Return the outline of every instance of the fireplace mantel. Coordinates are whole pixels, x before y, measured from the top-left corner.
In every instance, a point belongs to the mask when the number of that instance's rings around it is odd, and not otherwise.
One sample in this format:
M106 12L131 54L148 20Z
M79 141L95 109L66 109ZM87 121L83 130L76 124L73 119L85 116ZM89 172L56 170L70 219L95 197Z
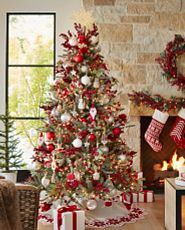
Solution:
M135 103L130 102L130 105L129 116L135 116L135 117L139 116L137 117L142 116L152 116L154 112L154 109L153 109L149 107L147 107L143 105L138 105L140 106L133 104ZM180 111L178 110L171 110L168 112L170 116L177 116L178 112Z

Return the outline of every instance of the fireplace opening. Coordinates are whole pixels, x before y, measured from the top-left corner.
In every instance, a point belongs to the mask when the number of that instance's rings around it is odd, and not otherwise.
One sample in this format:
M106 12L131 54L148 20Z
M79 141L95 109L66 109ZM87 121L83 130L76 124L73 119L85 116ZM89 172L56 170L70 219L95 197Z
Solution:
M143 172L143 177L145 178L144 182L144 186L148 189L152 189L156 193L164 193L164 182L165 178L176 177L178 176L178 169L179 165L183 165L185 160L185 149L179 149L169 135L175 121L176 117L169 117L159 137L159 139L163 146L161 152L155 152L144 139L144 135L150 123L152 118L147 116L143 116L140 118L141 124L141 168Z

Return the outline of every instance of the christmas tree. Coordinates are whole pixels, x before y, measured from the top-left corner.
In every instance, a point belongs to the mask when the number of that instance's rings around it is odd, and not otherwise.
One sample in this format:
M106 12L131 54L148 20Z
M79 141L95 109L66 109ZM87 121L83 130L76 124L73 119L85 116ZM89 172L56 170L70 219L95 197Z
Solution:
M41 108L45 110L47 116L45 120L45 125L40 134L39 145L35 150L34 159L36 167L33 177L36 185L46 192L49 202L43 202L42 210L47 211L55 200L60 200L61 205L65 205L74 202L84 209L92 210L96 208L98 200L103 200L105 206L110 206L117 196L123 193L128 193L139 189L137 174L132 168L134 152L129 149L122 136L127 121L127 117L122 111L120 102L116 101L116 90L117 80L110 75L106 65L100 52L97 26L95 24L91 30L83 27L79 24L75 24L75 32L60 35L64 40L62 44L64 52L57 64L55 80L52 85L46 102Z

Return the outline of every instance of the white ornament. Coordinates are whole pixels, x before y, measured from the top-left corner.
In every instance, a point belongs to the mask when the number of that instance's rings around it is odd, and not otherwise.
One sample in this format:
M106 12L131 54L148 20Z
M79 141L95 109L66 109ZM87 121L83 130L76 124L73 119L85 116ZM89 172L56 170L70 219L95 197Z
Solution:
M99 180L100 176L101 175L97 172L96 171L93 175L93 179L95 180Z
M69 44L72 46L76 46L77 45L77 41L76 38L70 38L69 40Z
M86 205L89 210L93 210L97 208L97 204L96 200L92 199L91 199L87 201Z
M84 145L85 147L89 147L90 145L90 143L89 142L85 142Z
M84 109L85 108L85 104L82 98L80 98L78 104L78 109Z
M94 83L93 84L94 89L95 88L99 88L100 84L98 79L95 79Z
M59 111L55 108L53 108L51 112L51 115L54 116L58 116L59 115Z
M81 83L85 85L90 85L91 82L89 77L86 75L81 78Z
M76 71L74 70L72 70L71 73L74 77L76 75Z
M82 72L85 73L87 72L88 68L87 66L82 66L81 69Z
M114 119L111 115L108 119L108 123L109 121L110 123L114 121Z
M90 108L90 114L93 120L94 120L97 113L97 111L95 107L94 106Z
M94 44L98 43L99 39L98 36L92 36L90 39L92 45L96 45Z
M77 171L74 172L75 177L79 182L81 178L81 177L80 173Z
M102 146L104 147L101 147L102 152L107 153L108 153L109 149L107 146Z
M50 184L50 180L45 177L47 176L44 176L41 180L42 185L45 187L46 187Z
M124 161L126 159L126 155L124 154L122 154L118 156L118 159L122 161Z
M82 142L81 139L77 138L72 142L72 143L75 148L80 148L82 146Z
M65 123L66 122L70 121L71 117L72 116L68 113L65 113L61 115L61 121Z

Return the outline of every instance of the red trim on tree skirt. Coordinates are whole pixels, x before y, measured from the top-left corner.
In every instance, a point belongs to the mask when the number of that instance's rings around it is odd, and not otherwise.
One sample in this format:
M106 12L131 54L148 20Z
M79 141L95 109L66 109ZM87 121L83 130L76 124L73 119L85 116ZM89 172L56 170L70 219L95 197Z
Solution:
M184 38L180 35L175 35L175 36L174 40L167 43L166 48L161 54L160 52L160 57L155 60L160 64L160 67L164 70L163 75L172 86L175 85L177 86L179 90L185 90L185 76L184 76L179 72L177 67L176 60L177 58L185 53L185 38Z
M108 218L104 220L100 221L101 220L97 220L87 221L86 219L86 227L95 228L99 228L114 227L118 227L128 223L133 223L140 219L143 219L145 214L144 215L144 210L139 208L132 208L129 214L126 216L112 218Z

